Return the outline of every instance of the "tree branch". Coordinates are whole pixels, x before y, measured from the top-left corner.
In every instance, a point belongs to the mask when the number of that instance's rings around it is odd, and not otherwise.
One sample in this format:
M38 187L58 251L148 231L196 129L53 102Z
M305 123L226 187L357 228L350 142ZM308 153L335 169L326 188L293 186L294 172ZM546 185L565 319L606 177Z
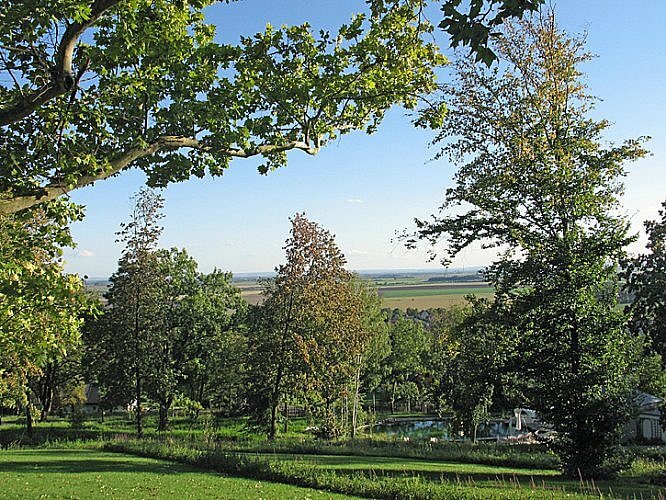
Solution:
M51 70L51 80L28 96L22 97L12 105L4 109L0 109L0 126L12 124L30 115L37 109L52 99L70 91L77 83L72 67L74 50L81 35L91 26L109 9L123 0L95 0L91 8L91 14L89 19L82 23L73 23L68 25L60 41L55 57L55 62Z
M53 200L74 190L115 175L129 166L135 161L141 158L152 155L160 151L172 151L184 148L196 149L208 152L215 155L242 158L247 158L259 155L266 155L296 149L311 155L317 154L319 149L301 141L293 141L282 144L269 144L247 149L233 148L217 150L194 138L179 136L162 136L155 141L145 146L135 146L118 155L110 161L107 167L94 174L83 176L73 185L67 185L60 183L52 183L38 189L34 193L23 195L0 194L0 214L6 214L15 213L41 203Z

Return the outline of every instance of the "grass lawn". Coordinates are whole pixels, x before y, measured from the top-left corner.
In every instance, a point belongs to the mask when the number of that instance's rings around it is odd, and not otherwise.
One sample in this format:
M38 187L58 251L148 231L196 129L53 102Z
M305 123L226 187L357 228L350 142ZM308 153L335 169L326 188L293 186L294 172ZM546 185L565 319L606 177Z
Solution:
M385 457L340 456L328 455L266 454L258 456L272 459L311 464L318 468L334 471L339 474L361 473L370 477L419 477L433 481L465 485L477 490L480 495L494 496L502 490L510 497L514 495L532 494L536 497L552 495L554 499L570 495L613 498L663 498L664 488L648 484L633 477L624 476L612 481L577 481L561 477L556 470L533 469L438 461Z
M230 477L171 462L120 454L81 449L21 449L0 451L0 497L4 499L51 498L115 498L206 499L210 498L231 499L307 499L349 498L348 496L288 485L263 481Z

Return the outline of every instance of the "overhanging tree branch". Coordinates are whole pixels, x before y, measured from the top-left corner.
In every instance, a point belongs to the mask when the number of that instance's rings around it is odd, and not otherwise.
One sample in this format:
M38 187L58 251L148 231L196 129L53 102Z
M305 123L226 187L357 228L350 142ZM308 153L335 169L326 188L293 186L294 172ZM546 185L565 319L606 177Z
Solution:
M180 136L172 136L166 135L147 145L135 146L116 156L108 163L107 167L94 174L82 176L74 184L52 183L38 189L33 193L15 196L0 194L0 214L15 213L41 203L53 200L71 191L110 177L131 166L134 161L157 153L161 151L172 151L184 148L195 149L211 153L217 156L226 156L240 158L247 158L260 155L267 155L297 149L311 155L316 155L320 149L301 141L291 141L284 144L268 144L244 149L240 148L216 149L195 138Z

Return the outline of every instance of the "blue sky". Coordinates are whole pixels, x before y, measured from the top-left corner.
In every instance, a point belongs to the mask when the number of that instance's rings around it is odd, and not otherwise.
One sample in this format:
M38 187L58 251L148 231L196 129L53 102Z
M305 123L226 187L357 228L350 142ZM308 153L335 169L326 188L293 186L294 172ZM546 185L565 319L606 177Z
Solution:
M185 247L207 273L215 267L239 273L270 271L283 260L283 245L290 229L289 217L300 211L333 232L352 269L394 269L440 267L436 262L429 264L425 250L409 251L393 240L396 232L410 226L414 216L425 217L437 209L456 169L445 161L429 161L436 151L427 147L433 133L413 128L402 109L390 111L378 132L370 136L360 133L350 134L327 146L316 158L292 151L288 166L264 177L257 173L258 160L236 160L222 178L195 179L168 187L162 194L166 201L162 247ZM573 33L588 31L588 49L599 56L584 67L591 92L601 98L594 115L614 123L605 137L614 142L649 134L651 156L629 165L623 207L638 232L643 220L656 217L659 206L666 196L666 37L662 36L666 19L666 2L661 0L560 0L553 3L561 26ZM129 196L141 187L145 177L136 170L72 193L72 200L86 206L86 218L72 229L78 248L65 251L66 270L96 277L109 276L115 269L121 248L115 241L115 233L130 211ZM239 35L261 31L267 22L276 25L308 22L315 28L334 28L365 7L361 0L249 0L211 7L206 14L218 27L220 41L237 41ZM475 248L464 251L455 262L454 267L471 267L488 264L489 255ZM640 251L645 241L644 236L629 250ZM449 53L445 36L439 36L444 52ZM433 11L432 21L439 20L437 11Z

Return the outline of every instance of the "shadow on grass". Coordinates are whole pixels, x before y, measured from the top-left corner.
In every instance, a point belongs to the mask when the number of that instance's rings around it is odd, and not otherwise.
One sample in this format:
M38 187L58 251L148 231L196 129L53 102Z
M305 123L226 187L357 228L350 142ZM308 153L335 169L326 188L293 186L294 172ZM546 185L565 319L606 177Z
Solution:
M0 474L5 473L20 474L24 473L55 474L86 473L138 473L175 474L184 472L203 471L185 465L130 457L123 460L122 456L106 455L100 456L98 452L82 450L59 450L53 452L23 451L13 452L6 456L0 455Z
M351 468L347 467L343 468L326 468L338 474L353 475L361 474L370 477L414 477L419 476L425 479L433 481L438 481L442 480L446 481L455 482L461 481L466 482L471 481L475 483L492 482L518 482L522 484L526 484L535 483L540 485L542 482L551 483L571 483L571 480L563 477L536 473L527 475L528 474L495 473L461 472L415 469L390 470L378 468L374 469L362 468Z
M335 466L327 469L337 474L350 476L361 475L370 479L379 478L401 478L420 477L426 480L436 482L445 482L497 489L518 487L548 491L548 490L574 493L589 494L596 497L608 494L615 498L614 494L618 494L623 498L638 494L647 498L663 498L662 494L663 488L658 485L653 485L638 479L630 480L624 478L613 481L581 481L558 475L539 474L539 470L532 474L465 472L441 471L422 469L414 469L392 470L379 467L371 469L364 467L355 468L351 467L339 468Z

